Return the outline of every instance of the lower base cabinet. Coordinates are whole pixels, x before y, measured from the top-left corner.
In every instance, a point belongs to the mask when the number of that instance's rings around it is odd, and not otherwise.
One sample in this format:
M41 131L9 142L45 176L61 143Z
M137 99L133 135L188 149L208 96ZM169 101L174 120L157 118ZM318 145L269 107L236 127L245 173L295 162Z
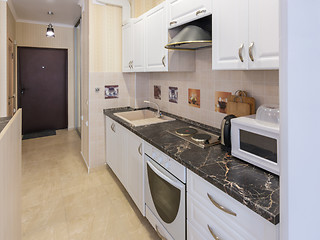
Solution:
M111 168L114 173L126 189L132 199L141 212L143 216L145 215L144 196L143 192L144 186L144 181L143 177L144 175L143 168L144 170L143 157L143 140L133 133L110 118L106 117L105 121L106 133L106 161L107 165Z
M225 193L191 171L187 170L187 211L188 233L188 240L204 239L237 240L279 240L279 224L275 225L265 219Z

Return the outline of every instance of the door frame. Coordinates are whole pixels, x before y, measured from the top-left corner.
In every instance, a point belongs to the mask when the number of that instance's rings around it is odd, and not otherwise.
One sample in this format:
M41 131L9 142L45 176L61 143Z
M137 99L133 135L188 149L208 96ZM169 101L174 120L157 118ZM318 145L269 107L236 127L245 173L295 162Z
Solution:
M16 99L17 93L16 83L15 74L15 45L12 39L8 37L7 46L7 100L6 98L7 106L7 116L8 116L12 117L16 111L17 109L17 103ZM9 105L10 101L13 106L12 113L11 110L11 106Z
M65 50L67 54L66 55L65 75L65 96L66 102L65 100L66 107L66 111L67 125L67 129L69 129L69 98L68 91L69 79L68 75L69 59L69 49L67 48L59 48L51 47L53 48L47 47L39 47L21 46L17 46L16 55L16 62L17 60L16 69L16 77L16 105L19 109L21 106L21 88L20 69L19 49L27 48L28 49L37 49L46 50L44 49L51 50Z

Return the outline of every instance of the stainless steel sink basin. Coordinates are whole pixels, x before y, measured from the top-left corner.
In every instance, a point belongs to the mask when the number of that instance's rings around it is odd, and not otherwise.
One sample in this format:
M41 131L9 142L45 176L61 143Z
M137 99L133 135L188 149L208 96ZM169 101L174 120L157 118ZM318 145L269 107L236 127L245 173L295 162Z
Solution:
M114 115L120 118L133 125L134 126L140 126L153 124L171 121L173 121L176 119L165 116L162 116L159 118L155 116L156 113L152 111L148 110L139 110L135 111L130 111L126 112L116 113Z

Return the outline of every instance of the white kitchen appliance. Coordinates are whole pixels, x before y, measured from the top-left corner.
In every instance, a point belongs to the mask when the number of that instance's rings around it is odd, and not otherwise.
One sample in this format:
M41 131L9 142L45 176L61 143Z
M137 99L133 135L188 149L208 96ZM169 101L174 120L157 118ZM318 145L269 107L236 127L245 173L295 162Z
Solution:
M185 199L186 193L185 189L186 175L186 168L150 145L146 143L145 148L145 191L146 213L146 217L156 230L161 239L174 240L186 240L186 221L185 206L186 202Z
M272 125L265 123L255 119L255 114L250 116L235 118L231 120L231 141L232 155L243 160L273 173L279 175L280 170L279 169L280 154L279 153L280 149L279 145L280 141L279 125L274 124Z

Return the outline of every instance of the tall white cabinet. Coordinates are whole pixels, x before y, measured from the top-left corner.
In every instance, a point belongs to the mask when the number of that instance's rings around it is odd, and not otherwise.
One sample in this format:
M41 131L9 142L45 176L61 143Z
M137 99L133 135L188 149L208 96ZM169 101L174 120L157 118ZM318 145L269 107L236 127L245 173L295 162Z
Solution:
M213 29L212 34L213 48L212 46L213 70L229 70L262 69L279 69L279 0L213 0L213 4L214 8L212 18Z

